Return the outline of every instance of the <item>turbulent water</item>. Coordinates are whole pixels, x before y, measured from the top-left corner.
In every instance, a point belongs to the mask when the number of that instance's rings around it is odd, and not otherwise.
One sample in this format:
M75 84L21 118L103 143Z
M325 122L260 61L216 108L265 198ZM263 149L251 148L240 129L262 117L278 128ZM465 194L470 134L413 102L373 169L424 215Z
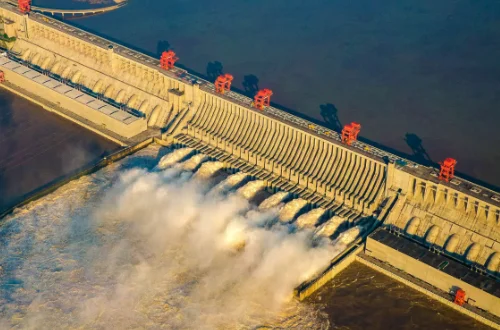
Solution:
M340 226L347 222L348 221L344 218L337 216L333 216L333 217L319 227L318 228L315 233L316 236L325 237L329 237L333 235L338 229Z
M238 193L244 198L249 200L253 198L258 193L263 190L266 186L266 182L261 180L257 180L249 182L247 184L239 189L238 188Z
M282 208L280 212L279 219L281 222L286 223L291 222L298 214L307 204L307 201L303 199L299 198L297 198L285 204L283 208Z
M158 169L158 148L151 147L93 174L72 182L49 195L20 209L4 220L0 230L1 293L0 298L0 328L15 327L33 329L78 328L113 329L144 328L187 329L233 329L266 326L308 329L327 328L329 324L326 316L306 304L299 304L290 298L294 287L317 272L345 247L343 243L334 244L326 239L317 246L312 244L312 230L289 231L288 225L277 222L278 210L274 208L262 211L235 192L216 196L206 193L207 170L199 178L177 165L164 170ZM164 163L180 153L175 151L162 158Z
M245 181L245 180L248 176L248 174L243 172L239 172L229 176L214 187L210 192L212 194L222 194L226 192L232 188L239 185L240 184Z
M225 165L221 162L217 161L210 161L202 164L199 170L195 173L195 177L202 180L207 179L211 177L216 173L221 170L224 166Z
M300 228L314 228L320 219L324 214L327 211L321 208L316 208L298 217L296 221L296 225Z
M189 159L182 163L182 169L188 171L193 171L197 169L201 164L207 160L208 160L208 156L205 155L200 153L189 158Z
M259 209L264 210L275 207L279 206L280 204L290 196L290 193L286 192L277 192L265 200L259 205Z
M160 169L165 169L172 166L182 160L188 157L191 154L195 151L191 148L180 148L182 149L177 149L165 156L161 158L157 166Z

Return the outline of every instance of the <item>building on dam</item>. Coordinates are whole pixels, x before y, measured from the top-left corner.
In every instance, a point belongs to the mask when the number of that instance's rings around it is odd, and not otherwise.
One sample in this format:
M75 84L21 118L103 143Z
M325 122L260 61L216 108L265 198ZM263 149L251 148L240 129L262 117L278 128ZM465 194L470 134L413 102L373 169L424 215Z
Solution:
M322 208L328 215L343 218L345 227L364 225L359 248L348 250L343 257L350 261L356 253L358 258L393 273L400 270L430 287L424 291L439 290L452 304L458 292L465 292L465 304L456 307L478 315L485 311L492 324L497 324L500 313L500 194L453 175L455 164L447 159L440 170L415 163L356 140L360 127L355 123L348 125L341 134L302 119L270 106L271 90L261 90L253 100L230 90L232 75L223 75L213 84L174 66L177 57L171 51L156 59L36 12L24 12L11 3L0 3L1 27L4 37L0 42L6 51L0 59L2 86L123 145L131 145L152 137L161 143L179 147L189 147L223 163L228 170L243 171L265 182L269 190L288 192L306 201L309 209ZM318 279L304 285L312 290L322 283L321 276L331 272L342 259L338 257Z

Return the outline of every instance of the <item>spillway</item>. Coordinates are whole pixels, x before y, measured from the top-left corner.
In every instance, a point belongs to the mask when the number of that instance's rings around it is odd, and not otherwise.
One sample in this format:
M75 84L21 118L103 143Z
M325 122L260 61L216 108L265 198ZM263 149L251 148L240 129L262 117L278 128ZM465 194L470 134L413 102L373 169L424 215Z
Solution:
M186 158L195 151L191 148L182 148L180 149L176 149L174 150L170 153L162 157L157 167L160 169L165 169L172 166L182 160Z
M226 192L239 185L243 182L248 178L248 174L244 172L239 172L229 176L224 180L216 185L210 192L210 193L215 194L221 194Z
M200 153L195 155L191 157L187 160L180 164L183 170L190 171L194 171L199 168L200 165L204 162L208 160L208 157L205 155Z
M224 163L217 161L210 161L202 164L198 171L195 173L194 177L198 179L204 180L209 179L212 177L224 167Z
M293 221L297 216L299 213L308 203L305 199L297 198L285 204L284 206L280 211L279 216L279 220L284 223L288 223Z
M266 199L259 205L259 209L264 210L279 206L285 200L289 198L290 194L289 192L277 192Z
M244 186L238 189L238 194L239 194L244 198L249 200L256 196L256 195L266 187L266 182L262 180L254 180L256 181L251 181L249 182Z
M298 228L314 228L317 224L322 216L325 214L326 210L325 210L321 208L316 208L298 217L295 223Z

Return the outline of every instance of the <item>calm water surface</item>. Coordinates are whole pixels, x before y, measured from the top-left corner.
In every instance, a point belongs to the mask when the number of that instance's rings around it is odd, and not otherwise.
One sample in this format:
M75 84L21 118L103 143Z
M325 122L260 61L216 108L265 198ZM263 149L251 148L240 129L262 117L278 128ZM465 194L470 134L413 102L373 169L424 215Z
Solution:
M27 194L99 158L119 148L117 144L101 137L38 106L10 92L0 89L0 213L6 208L19 201Z
M381 274L362 264L355 262L335 278L306 300L306 302L317 305L319 309L327 313L329 317L331 329L348 329L357 330L367 329L374 330L397 329L477 329L486 330L490 328L443 305L417 291L410 288L386 276Z
M500 134L497 129L500 116L500 2L495 0L382 0L263 0L243 1L225 0L215 1L197 0L129 0L129 6L111 13L72 22L155 55L169 45L178 53L181 64L202 74L217 73L221 63L223 71L234 74L236 86L241 87L245 76L255 75L247 81L251 86L257 77L257 87L274 89L274 102L321 121L326 120L333 129L339 126L334 117L336 111L341 125L354 120L363 124L362 136L406 154L416 154L415 158L437 162L448 156L458 158L458 170L478 179L500 186L500 172L497 165L500 161ZM72 6L76 4L67 0L36 0L37 4Z

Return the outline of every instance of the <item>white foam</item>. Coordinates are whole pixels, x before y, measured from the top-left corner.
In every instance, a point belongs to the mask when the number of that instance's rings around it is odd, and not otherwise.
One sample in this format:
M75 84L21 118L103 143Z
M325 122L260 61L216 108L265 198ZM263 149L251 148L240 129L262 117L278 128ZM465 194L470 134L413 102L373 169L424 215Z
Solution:
M333 216L333 217L321 225L315 232L315 236L320 237L327 237L327 238L333 235L341 225L347 222L346 218L345 218L338 216Z
M325 209L321 208L316 208L298 217L297 221L295 223L298 228L314 228L319 220L323 215L325 213Z
M205 180L203 179L208 179L210 178L216 173L224 167L224 163L217 161L209 161L211 162L206 162L201 165L201 166L195 174L195 178Z
M212 194L220 194L228 191L245 180L248 176L248 174L244 172L239 172L229 176L224 180L215 186L210 192Z
M180 161L194 151L193 150L192 148L182 148L180 149L176 149L174 150L170 153L162 157L157 167L157 168L161 169L165 169L172 166Z
M272 208L277 206L281 204L284 200L290 196L290 192L278 192L265 199L259 206L259 210L264 210Z
M255 210L246 213L248 202L235 194L216 199L206 196L201 182L179 174L179 166L162 171L150 171L140 168L124 171L117 162L91 175L71 182L46 197L19 209L0 224L0 234L4 243L0 252L2 279L11 279L0 296L0 328L85 328L108 329L146 328L187 329L230 329L257 328L263 324L276 328L319 329L329 322L311 306L287 300L294 287L328 264L335 250L335 246L311 247L309 236L302 232L290 233L284 225L266 229L261 224L272 215ZM127 161L142 156L145 151L140 151Z
M353 242L360 236L363 231L364 228L361 226L355 226L345 231L340 234L336 241L336 243L340 243L346 245L348 245Z
M266 182L262 180L255 180L249 182L242 187L238 189L237 193L247 200L251 199L258 193L263 190L266 186Z
M203 162L209 159L207 155L200 153L191 157L187 160L182 163L181 166L183 170L189 171L193 171L198 168L199 165Z
M280 210L279 219L282 222L287 223L293 221L296 216L297 216L299 211L309 203L305 200L300 198L297 198L285 204L285 206Z

